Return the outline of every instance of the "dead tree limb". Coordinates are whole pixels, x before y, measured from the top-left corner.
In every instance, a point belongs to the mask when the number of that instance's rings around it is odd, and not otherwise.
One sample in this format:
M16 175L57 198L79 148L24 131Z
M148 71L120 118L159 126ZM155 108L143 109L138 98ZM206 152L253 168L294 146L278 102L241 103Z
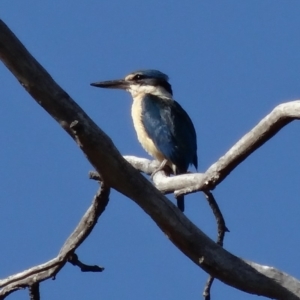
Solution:
M102 184L101 188L98 191L94 198L91 206L84 215L75 229L63 245L57 257L43 264L33 267L29 269L0 280L0 299L3 299L11 293L19 289L29 287L32 295L37 295L37 288L36 284L49 278L53 278L69 260L70 255L74 255L74 252L89 235L96 224L98 219L105 209L109 199L110 189Z
M175 192L176 195L191 193L205 189L212 189L223 180L242 162L250 155L269 140L285 126L294 120L300 120L300 100L280 104L276 107L265 117L249 132L244 136L223 156L206 171L201 181L196 184L186 188L184 188Z
M26 90L65 130L74 140L100 175L105 183L131 199L139 205L153 220L163 232L167 235L171 242L196 264L209 274L227 284L243 291L276 299L300 299L300 283L297 279L274 268L261 265L241 259L233 255L212 241L184 215L160 192L123 158L110 139L86 114L65 91L61 89L45 70L31 55L4 23L0 21L0 58ZM225 168L226 172L221 173L219 169L215 170L215 174L210 181L206 183L206 188L213 186L212 182L216 183L220 182L220 174L229 174L237 163L244 159L250 153L241 144L234 153L239 153L239 159L232 159L233 152L229 153L219 160L218 166ZM75 120L77 127L76 135L70 127ZM273 135L280 129L276 125L273 130ZM256 145L261 145L263 141L261 137ZM232 158L227 160L228 155Z

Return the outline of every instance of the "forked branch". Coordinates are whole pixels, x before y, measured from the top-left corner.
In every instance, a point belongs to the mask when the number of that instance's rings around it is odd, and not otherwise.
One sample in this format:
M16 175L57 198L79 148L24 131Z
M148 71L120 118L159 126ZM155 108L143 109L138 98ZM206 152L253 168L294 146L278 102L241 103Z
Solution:
M38 283L55 276L68 261L70 256L74 255L74 252L89 235L96 224L98 219L105 209L108 203L109 197L110 189L102 184L101 188L98 191L93 200L92 204L82 218L73 232L62 247L57 257L43 264L33 267L29 269L0 280L0 299L3 299L12 292L22 288L29 287L31 295L37 297L38 293Z

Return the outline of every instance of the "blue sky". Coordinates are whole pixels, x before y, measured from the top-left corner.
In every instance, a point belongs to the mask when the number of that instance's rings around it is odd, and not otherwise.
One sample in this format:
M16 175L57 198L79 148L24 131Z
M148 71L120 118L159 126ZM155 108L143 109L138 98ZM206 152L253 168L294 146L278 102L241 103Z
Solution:
M176 2L169 0L140 1L136 0L120 1L65 1L1 0L0 5L1 17L35 57L58 82L111 138L122 154L148 157L137 141L130 115L131 98L123 91L97 89L89 86L91 82L119 78L134 70L142 68L155 68L169 74L175 98L186 110L193 120L198 136L199 171L204 171L279 103L299 99L300 39L300 1L245 0ZM4 66L0 65L1 110L0 187L1 191L0 218L1 238L0 279L54 257L89 205L98 185L88 180L88 172L92 168L70 137L36 104ZM105 272L98 274L85 274L68 264L54 281L49 280L41 285L42 299L200 299L207 275L174 247L148 216L134 202L113 191L110 202L94 231L77 252L84 262L105 266ZM214 192L231 232L225 238L225 248L238 256L266 265L274 266L300 279L298 258L300 245L299 228L300 160L299 124L294 121L239 166ZM216 235L216 227L213 216L202 194L187 196L185 214L213 239ZM217 281L212 288L213 299L255 299L258 297L240 292ZM28 291L17 291L9 299L28 299Z

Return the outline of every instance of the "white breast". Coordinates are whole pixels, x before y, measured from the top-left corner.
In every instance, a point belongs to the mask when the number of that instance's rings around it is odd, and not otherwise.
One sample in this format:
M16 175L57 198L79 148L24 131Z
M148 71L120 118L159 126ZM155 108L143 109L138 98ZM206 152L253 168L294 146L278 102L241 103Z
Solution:
M134 125L137 135L138 139L142 146L148 153L149 154L156 159L161 162L164 160L164 156L162 154L156 147L146 132L141 120L142 112L142 95L140 96L137 95L134 99L133 102L131 112Z

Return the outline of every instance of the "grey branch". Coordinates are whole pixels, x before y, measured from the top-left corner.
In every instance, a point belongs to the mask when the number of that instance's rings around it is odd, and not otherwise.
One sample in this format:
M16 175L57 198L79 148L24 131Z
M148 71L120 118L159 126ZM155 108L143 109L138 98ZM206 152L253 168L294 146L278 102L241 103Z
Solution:
M175 176L171 177L163 171L160 171L155 174L153 178L153 182L156 188L164 194L174 193L175 191L183 188L192 184L194 185L198 183L205 175L201 173L189 173ZM141 158L133 156L124 156L124 159L130 163L135 169L148 175L151 175L159 166L158 161ZM98 181L102 181L100 175L94 171L90 171L89 175L91 179Z
M0 21L0 58L7 67L36 102L50 114L74 140L107 185L115 189L137 203L152 219L176 247L198 266L211 275L224 283L246 292L264 296L275 299L300 299L300 282L291 276L274 268L260 265L237 257L224 249L209 238L183 214L159 191L121 156L111 140L86 114L65 91L61 89L45 70L31 55L4 23ZM249 133L248 144L243 145L240 143L213 166L209 173L214 174L201 180L205 186L211 188L226 177L234 167L248 156L253 150L253 143L258 148L265 140L270 126L269 137L273 136L281 127L291 121L291 117L287 118L279 118L276 125L268 125L266 129L254 130ZM50 267L45 269L46 275L41 272L39 276L49 277ZM69 128L74 120L77 124L74 129ZM59 260L65 253L65 249L59 253ZM294 103L299 113L299 101ZM34 280L35 276L30 272L29 277ZM262 128L263 122L257 126ZM15 281L10 284L12 289ZM196 191L195 186L190 191ZM23 277L24 283L27 280Z
M249 132L243 137L223 156L206 171L202 180L196 184L180 190L174 193L178 195L190 193L205 189L212 189L229 175L232 170L233 170L251 154L270 139L286 125L295 120L300 120L300 100L279 104L275 109L265 117Z
M49 278L55 277L62 267L68 262L69 256L74 254L74 252L89 235L96 224L98 219L104 210L108 202L109 198L110 189L106 187L102 184L101 188L98 191L93 200L92 204L80 221L78 225L62 247L57 257L43 264L33 267L29 269L0 280L0 299L3 299L12 292L25 287L29 287L31 292L37 288L36 284ZM37 295L35 292L35 294L31 293L33 295Z

